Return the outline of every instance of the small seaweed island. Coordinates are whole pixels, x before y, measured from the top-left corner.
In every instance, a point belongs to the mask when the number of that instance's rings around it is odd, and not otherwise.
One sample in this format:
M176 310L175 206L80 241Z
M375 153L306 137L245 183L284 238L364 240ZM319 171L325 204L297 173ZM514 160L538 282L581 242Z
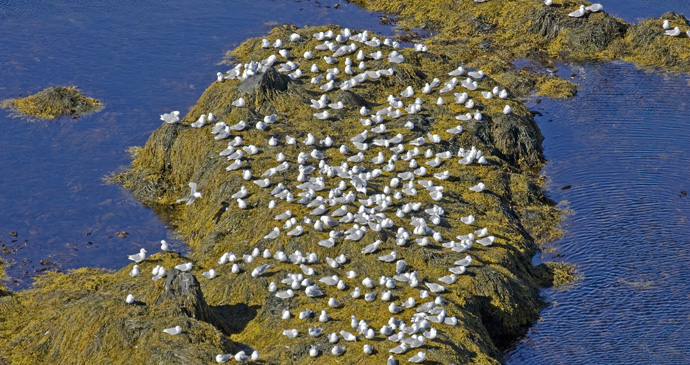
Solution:
M192 250L185 256L170 251L132 253L133 263L115 272L86 267L69 273L49 273L37 278L34 288L16 293L0 289L0 359L12 364L59 362L156 363L220 363L224 362L293 363L500 363L499 349L525 332L545 305L539 289L574 281L574 268L558 263L530 264L541 243L556 239L562 214L544 193L542 136L524 101L531 94L568 98L577 92L574 83L542 73L513 67L511 61L528 55L542 59L605 60L615 58L687 72L688 40L665 34L659 19L629 25L600 11L568 16L585 2L566 1L547 6L542 1L484 1L435 1L419 4L397 1L362 2L362 6L396 15L401 25L439 30L435 37L409 47L367 31L328 26L305 28L278 26L265 36L248 40L228 54L229 71L221 72L187 113L167 113L144 147L134 149L132 166L111 178L133 192L138 201L151 207L174 207L176 228ZM673 27L681 25L681 16L670 14ZM651 59L649 49L668 57Z
M88 97L79 92L78 87L53 86L34 94L21 98L5 100L2 104L3 106L17 111L24 115L30 116L42 119L52 119L64 116L73 116L76 118L81 115L100 110L102 108L102 104L99 100Z

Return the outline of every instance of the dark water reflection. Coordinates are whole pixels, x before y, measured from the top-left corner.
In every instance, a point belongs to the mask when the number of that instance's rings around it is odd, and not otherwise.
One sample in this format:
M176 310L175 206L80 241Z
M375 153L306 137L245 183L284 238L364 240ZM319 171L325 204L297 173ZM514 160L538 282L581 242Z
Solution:
M158 240L173 238L165 226L165 212L160 217L137 202L119 186L104 184L103 177L130 163L126 147L143 145L152 131L160 125L159 114L173 110L187 111L215 78L215 73L228 68L219 64L225 51L233 48L249 37L261 35L278 23L289 22L298 25L339 24L353 28L367 28L391 35L392 28L379 25L377 14L366 12L344 1L292 1L248 0L191 2L185 1L85 1L65 2L33 1L0 1L0 100L25 95L55 84L79 85L86 94L102 99L106 106L103 112L75 120L64 118L54 121L32 123L10 117L6 111L0 111L0 255L11 278L10 287L16 289L30 286L32 276L47 269L68 269L89 266L117 269L127 263L126 255L145 247L151 252L158 250ZM175 240L173 247L182 250L185 245ZM115 234L123 231L129 233L125 239Z
M561 67L561 76L576 75L574 81L581 84L578 95L570 100L545 100L538 105L534 100L529 107L543 114L537 120L544 136L545 153L549 161L545 173L551 181L549 191L555 201L565 200L574 213L565 223L566 236L554 243L561 260L574 264L584 276L571 290L544 290L552 305L541 313L543 320L535 323L528 333L506 357L509 364L538 364L687 363L690 359L690 290L690 198L682 192L690 190L690 107L688 97L689 76L637 70L632 65L619 63Z

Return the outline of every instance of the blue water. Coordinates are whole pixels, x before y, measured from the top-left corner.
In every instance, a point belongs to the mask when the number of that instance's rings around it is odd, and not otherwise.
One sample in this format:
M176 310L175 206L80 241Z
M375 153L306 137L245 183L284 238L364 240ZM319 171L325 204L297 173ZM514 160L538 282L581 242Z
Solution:
M641 19L653 17L658 19L663 13L674 11L690 17L690 1L682 0L656 0L652 1L646 0L597 0L592 2L597 2L603 5L605 11L628 22L634 23Z
M639 70L629 64L618 62L592 65L562 65L558 74L567 77L575 73L574 81L580 84L578 95L569 100L534 100L527 105L542 115L535 117L545 138L544 146L548 164L544 171L549 180L549 194L554 200L567 202L566 207L574 212L564 222L565 236L553 243L556 253L539 255L534 262L553 259L574 264L584 277L568 290L543 290L551 305L541 313L541 318L507 355L508 364L604 364L621 363L680 364L690 362L690 269L690 197L681 192L690 190L690 124L689 76Z
M100 98L106 105L102 112L76 119L30 122L0 110L0 255L11 278L10 288L19 289L29 286L33 277L45 270L66 270L86 266L118 269L127 263L126 255L144 247L155 252L161 239L168 239L178 251L185 247L166 226L169 216L141 206L121 187L104 183L104 177L131 163L125 148L144 144L150 133L160 125L159 114L173 110L187 111L224 66L218 65L226 51L252 36L262 35L277 23L288 22L301 26L333 23L390 34L394 30L378 24L378 16L341 1L153 1L0 1L0 100L25 95L56 84L78 85L88 95ZM557 253L535 257L535 262L554 259L575 264L584 277L568 291L543 290L551 304L523 338L504 354L506 363L516 364L690 363L690 347L684 342L690 335L690 272L687 264L690 258L690 200L680 192L690 190L688 111L688 76L638 70L628 64L609 64L561 65L559 73L581 84L578 96L568 100L532 100L530 108L543 114L536 118L545 137L544 146L549 163L545 170L552 199L566 202L573 213L564 223L565 235L553 244ZM609 12L628 21L673 10L690 14L690 2L679 0L600 0ZM115 233L128 232L124 239Z
M160 239L168 239L178 251L185 248L166 227L166 212L156 213L138 203L122 187L104 183L104 177L132 162L125 150L130 146L141 146L160 124L159 114L175 110L186 112L215 78L215 72L228 69L220 64L226 51L234 48L248 38L264 34L277 24L289 22L299 26L309 25L338 24L356 29L365 28L391 35L394 29L379 24L377 14L364 11L344 1L293 1L247 0L190 2L186 1L0 1L0 100L30 94L56 84L77 85L87 95L101 99L106 105L102 112L75 120L64 118L54 121L29 122L11 116L4 110L0 110L0 256L11 279L9 286L15 289L30 286L33 276L45 270L65 270L88 266L117 269L127 264L127 256L143 247L152 252L158 249ZM116 232L128 232L127 238L117 237Z

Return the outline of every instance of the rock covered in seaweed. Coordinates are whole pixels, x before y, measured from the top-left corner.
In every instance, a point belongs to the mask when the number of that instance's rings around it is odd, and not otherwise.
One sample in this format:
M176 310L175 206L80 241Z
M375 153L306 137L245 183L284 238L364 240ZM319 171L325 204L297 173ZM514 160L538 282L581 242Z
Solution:
M179 352L186 360L207 359L249 348L257 349L268 363L303 363L309 361L312 344L319 353L336 353L343 362L385 361L396 344L378 332L385 325L393 323L399 332L418 325L414 331L405 335L410 346L418 346L428 360L444 362L496 362L496 343L520 333L535 318L542 304L530 263L536 248L531 236L544 237L559 217L543 194L538 172L543 163L538 130L527 110L508 94L504 99L499 83L478 72L468 80L450 81L460 65L448 57L385 46L391 42L372 34L365 40L341 42L358 48L335 63L328 57L335 51L322 49L307 63L302 56L347 30L335 27L300 29L284 27L274 29L266 40L250 39L234 51L240 72L221 73L179 124L164 123L137 153L131 169L115 178L148 205L171 205L188 193L190 180L204 193L190 205L176 206L176 225L193 250L188 259L169 253L155 254L139 264L142 274L130 278L130 266L116 273L83 270L68 274L52 274L39 281L38 288L16 295L17 303L0 307L0 316L15 314L11 321L0 323L0 330L12 332L10 359L29 359L31 352L57 360L76 352L78 360L93 356L91 349L102 345L103 360L122 349L122 341L104 342L72 333L75 329L66 325L57 334L73 340L63 347L53 338L45 343L31 328L39 320L58 315L45 300L64 285L67 297L80 296L81 305L52 301L68 315L78 316L77 308L96 306L88 323L109 330L137 309L136 318L148 324L135 332L140 353L124 350L126 355L157 362ZM334 349L325 335L308 336L315 327L344 341L352 336L375 350L370 354L352 347ZM260 63L277 51L263 46L279 42L305 70L301 76L285 61ZM370 55L363 66L349 76L343 58L357 58L357 50ZM310 64L335 74L313 83L305 75ZM146 275L156 264L168 268L167 285ZM380 152L387 159L397 152L389 170L377 167L375 160ZM192 271L179 274L171 267L192 260ZM182 327L181 335L160 337L162 328ZM380 253L362 254L362 248L380 240ZM342 85L365 69L373 73L352 85ZM415 92L414 98L395 99L409 85ZM135 306L123 302L129 292L143 304ZM212 114L217 120L207 125L191 125ZM348 329L352 314L366 323ZM95 281L103 291L79 289ZM481 181L487 188L480 193L469 189ZM197 275L212 269L217 273L213 279ZM282 335L282 330L296 330L297 338ZM360 298L348 294L357 287L363 288ZM328 77L338 86L325 92ZM438 96L441 88L460 91ZM29 306L36 310L37 319L26 313ZM325 110L330 114L322 120L314 117ZM307 205L320 198L324 207ZM397 356L405 360L420 350ZM405 176L405 180L391 185L396 176ZM506 103L511 104L511 113L503 114ZM395 250L391 260L381 255ZM275 160L282 153L286 166ZM327 105L317 111L310 104ZM341 144L352 153L342 154ZM227 169L239 161L240 168ZM277 228L282 234L270 235Z
M85 96L78 91L78 88L74 87L54 86L32 95L22 98L6 100L3 105L15 108L25 114L45 119L53 119L65 115L79 115L84 114L98 110L102 105L99 100Z
M309 341L301 337L311 325L299 320L296 312L324 307L329 296L341 303L338 310L328 310L328 316L345 320L354 312L377 328L390 318L390 303L375 299L369 305L327 285L319 285L320 301L283 285L278 281L305 270L271 256L281 253L315 254L319 259L310 265L318 277L337 275L349 290L361 285L361 279L395 276L373 256L362 256L359 252L364 244L336 239L326 243L329 229L321 233L312 227L320 216L309 217L319 204L305 207L316 195L305 199L296 185L326 183L326 192L345 177L324 180L328 166L337 166L351 156L350 162L372 172L377 167L369 160L395 146L385 146L384 139L404 138L406 144L421 137L430 138L421 150L430 149L431 156L418 156L420 164L447 150L455 156L461 147L480 146L490 164L461 166L449 161L437 169L427 166L430 175L416 179L433 179L432 173L453 169L447 184L442 180L427 181L444 188L440 203L423 193L413 198L402 198L396 208L418 199L427 211L437 205L443 206L445 223L433 228L448 239L468 232L458 218L478 210L483 212L478 219L491 230L508 228L509 244L522 247L516 252L496 247L474 249L475 263L523 261L534 249L522 221L513 208L524 208L508 202L507 179L535 181L523 189L531 198L530 206L550 211L549 204L541 195L537 176L519 169L536 172L543 162L540 135L529 113L518 103L479 93L501 88L489 77L482 78L479 91L466 90L454 84L475 101L471 105L453 100L462 96L448 92L447 103L437 106L438 91L445 86L438 83L433 93L425 94L419 91L435 79L450 81L448 74L459 66L451 60L407 49L396 50L406 62L390 65L384 56L381 60L365 58L365 69L372 71L392 69L351 86L346 83L364 70L350 75L347 66L358 68L357 53L374 54L378 46L363 44L331 66L326 58L338 48L317 52L311 33L326 32L326 27L305 31L292 28L276 28L264 43L274 44L280 38L294 57L265 63L274 50L263 48L261 40L250 40L233 52L238 66L219 76L179 125L163 125L137 154L133 169L118 178L147 204L167 204L177 198L187 180L197 182L204 191L204 199L178 212L180 230L190 237L193 249L209 253L198 263L205 268L214 267L225 286L216 285L218 279L201 282L208 299L259 305L257 316L239 336L243 342L272 344L262 358L298 363L307 353ZM482 322L499 338L514 335L537 314L540 304L528 265L514 265L498 270L489 263L466 268L481 280L461 275L457 281L465 289L442 294L449 301L448 312L478 335L473 342L455 329L442 328L450 338L479 353L493 353L494 345ZM404 248L395 244L396 236L378 228L351 234L357 242L383 241L388 250L398 248L406 262L429 282L449 273L445 270L461 257L444 250L440 242L427 246L410 241ZM423 99L421 111L397 117L393 109L376 114L388 106L403 103L392 99L408 86L418 91L403 104L408 107L415 96ZM285 67L284 62L295 62L303 70L338 70L336 88L323 93L327 74L295 75L293 66ZM360 193L359 200L381 191L395 175L404 171L400 162L395 169L369 181L368 194ZM468 361L456 348L429 349L428 357L445 361ZM466 189L478 181L489 181L493 195L474 196ZM191 128L191 124L210 112L218 118L216 134L213 126ZM229 264L217 265L227 252L234 252L242 271L232 275ZM256 265L269 264L270 280L247 275ZM162 187L174 183L172 189L143 190L141 183L158 178ZM269 195L279 183L294 194L294 200ZM266 330L266 326L278 329L295 329L299 337L291 339ZM238 125L238 121L247 121L224 137L229 143L216 142L221 128ZM398 300L406 300L420 290L401 284ZM289 165L284 173L272 172L281 162L274 159L277 153L284 154ZM326 265L324 257L347 256L347 265ZM368 147L352 145L351 138L368 129L372 135L361 139ZM252 126L272 114L277 114L277 120L261 130ZM346 361L362 361L362 351L345 351ZM325 332L337 332L344 329L328 321L318 327ZM268 259L260 256L245 262L241 255L269 250ZM275 306L291 308L293 319L284 321ZM295 351L280 358L270 349L288 346ZM239 207L234 198L243 185L249 192ZM457 135L445 134L445 130L461 123L466 131ZM353 226L334 214L325 220L340 220L338 231ZM285 219L299 218L288 226L273 218L289 211ZM286 42L293 31L310 41ZM311 165L316 169L297 182L297 174ZM502 300L492 305L477 299L494 295ZM383 209L400 229L408 224ZM250 180L268 178L268 187L258 187ZM502 110L507 101L514 105L514 113L504 114ZM237 158L241 158L240 170L226 169ZM347 279L346 269L358 272L357 279ZM344 156L337 149L345 143L351 152ZM379 354L386 354L388 347L373 344ZM258 146L258 154L247 154L247 146ZM271 281L278 284L274 293L266 290ZM312 60L304 60L303 53L314 51ZM245 181L242 171L250 171L252 178ZM322 353L330 349L317 340ZM325 121L314 117L328 111ZM280 88L265 87L278 81ZM274 147L268 143L272 137L278 142ZM276 201L275 207L268 208L270 199ZM404 125L414 123L412 133ZM304 162L296 162L298 156L306 156ZM333 213L339 204L325 210ZM270 235L275 226L280 234ZM379 47L387 53L395 49ZM342 101L345 108L333 104ZM465 118L468 111L476 114Z

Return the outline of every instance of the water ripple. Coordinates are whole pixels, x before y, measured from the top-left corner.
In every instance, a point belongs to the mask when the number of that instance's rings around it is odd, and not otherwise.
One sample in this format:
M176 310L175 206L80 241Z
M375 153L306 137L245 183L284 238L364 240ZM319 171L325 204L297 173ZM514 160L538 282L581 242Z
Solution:
M690 112L687 102L688 76L644 72L624 62L561 67L562 74L576 74L575 82L581 84L578 96L569 100L546 100L530 106L543 114L537 120L544 135L545 154L550 161L545 172L550 180L550 194L554 200L566 200L574 213L563 223L567 234L555 243L561 260L575 265L584 276L570 291L545 290L544 295L554 304L542 312L543 321L536 323L525 337L506 353L506 363L524 364L687 363L690 359L690 347L685 339L690 335L690 274L687 264L690 253L690 198L684 197L680 191L690 189L690 135L687 131L687 116ZM559 189L570 184L570 189Z

